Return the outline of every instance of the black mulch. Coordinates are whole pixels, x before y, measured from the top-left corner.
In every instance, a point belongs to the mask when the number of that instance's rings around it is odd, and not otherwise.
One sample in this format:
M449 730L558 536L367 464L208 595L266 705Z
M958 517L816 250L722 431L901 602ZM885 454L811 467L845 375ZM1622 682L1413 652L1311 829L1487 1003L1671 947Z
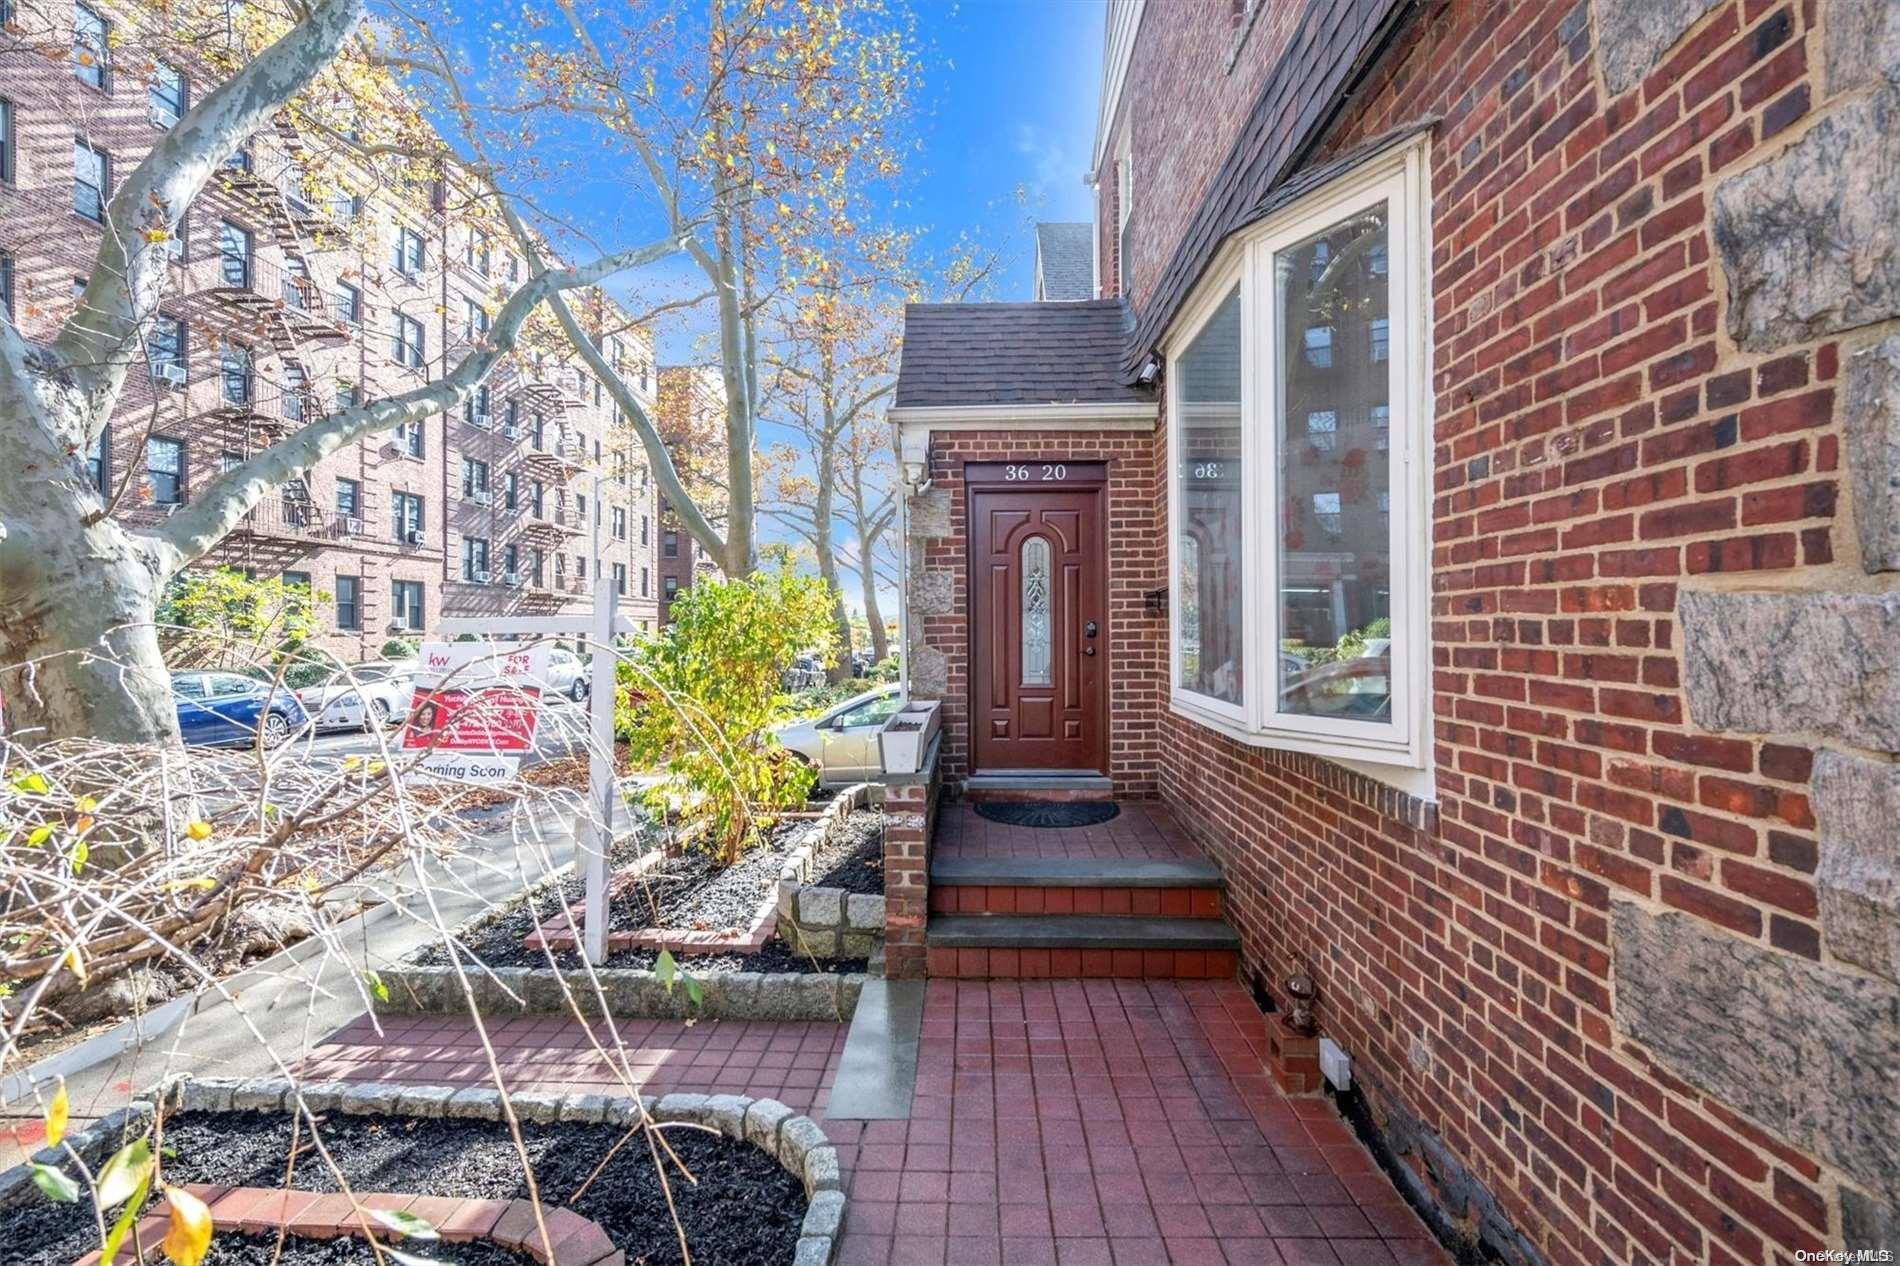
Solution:
M713 931L749 928L766 900L774 893L784 858L782 826L766 844L753 848L729 867L718 867L707 854L697 852L666 859L617 891L609 911L609 925L613 930L638 931L648 928Z
M1098 825L1118 817L1120 810L1116 803L1104 801L1084 801L1078 802L978 802L973 806L978 816L1002 824L1034 828L1071 828Z
M747 1266L781 1266L793 1257L806 1205L802 1183L757 1148L694 1130L668 1130L668 1139L698 1183L689 1183L674 1170L667 1176L695 1261ZM488 1122L338 1116L325 1121L324 1143L354 1190L493 1199L526 1198L519 1156L503 1126ZM176 1154L165 1166L166 1181L252 1186L281 1186L290 1133L290 1119L280 1114L179 1115L167 1122L166 1143ZM637 1139L620 1149L573 1208L600 1225L630 1261L658 1266L682 1261L675 1230L647 1146ZM8 1246L3 1260L23 1266L66 1266L97 1245L88 1205L53 1205L35 1196L26 1205L0 1213L0 1242ZM523 1124L522 1133L543 1200L549 1207L566 1203L625 1132L619 1127ZM476 1257L472 1245L416 1242L406 1248L466 1266L517 1266L515 1256ZM294 1188L318 1193L339 1190L332 1172L306 1148L296 1167ZM294 1266L322 1266L366 1260L363 1255L283 1259ZM249 1266L269 1259L234 1255L231 1266Z
M832 840L814 859L812 885L841 888L851 893L878 894L884 893L884 875L882 855L882 814L874 810L857 810L847 816Z
M465 962L469 953L490 967L548 967L548 953L525 946L525 938L566 903L578 903L584 894L584 877L574 873L536 893L532 906L524 895L467 924L459 934ZM711 927L749 926L760 905L775 887L789 837L809 823L809 819L780 822L766 841L731 870L737 872L715 900L731 900L734 910L744 904L744 917L735 921L710 923ZM813 958L797 955L775 937L758 952L680 956L681 967L695 976L737 971L854 973L866 970L864 958ZM707 874L701 857L671 859L660 868L673 882L655 882L649 890L662 901L662 910L677 910L688 904L689 890L677 877L691 873ZM652 907L647 889L636 883L615 898L610 908L610 927L623 930L651 926ZM616 968L652 969L658 953L644 948L612 952L605 965ZM439 942L422 946L408 960L417 965L447 966L447 950ZM611 867L626 867L651 848L651 844L621 845L609 857ZM576 951L556 951L555 966L578 969L583 961Z

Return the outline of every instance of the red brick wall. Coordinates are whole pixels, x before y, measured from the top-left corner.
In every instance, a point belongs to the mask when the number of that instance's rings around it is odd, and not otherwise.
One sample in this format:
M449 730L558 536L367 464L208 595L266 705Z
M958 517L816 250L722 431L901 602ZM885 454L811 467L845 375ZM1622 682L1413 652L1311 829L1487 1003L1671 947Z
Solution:
M1607 909L1613 892L1648 898L1797 954L1819 957L1807 750L1767 740L1700 734L1686 719L1674 608L1680 583L1738 584L1832 564L1840 463L1833 399L1839 353L1830 342L1766 356L1740 354L1720 331L1723 281L1712 257L1708 210L1715 181L1774 152L1804 126L1819 43L1811 3L1731 0L1695 26L1646 84L1607 101L1594 63L1590 6L1580 0L1529 0L1509 6L1442 3L1421 17L1327 142L1331 151L1425 113L1443 116L1431 143L1434 428L1432 599L1437 814L1322 761L1248 749L1170 715L1159 747L1162 793L1224 867L1248 965L1276 984L1297 967L1318 976L1323 1027L1353 1054L1359 1075L1439 1135L1550 1262L1785 1261L1770 1249L1820 1248L1829 1220L1818 1167L1652 1065L1613 1029ZM1208 109L1194 91L1149 96L1175 125L1136 130L1136 150L1191 142ZM1186 42L1170 28L1204 20L1187 6L1149 6L1143 40Z
M1103 461L1107 462L1109 771L1119 795L1154 795L1160 704L1165 681L1164 618L1145 609L1147 594L1163 585L1164 551L1154 531L1154 441L1145 433L1026 431L1014 432L937 432L932 436L931 480L949 499L950 535L925 540L923 566L951 573L954 597L950 613L919 616L911 637L944 655L947 665L944 717L943 773L947 781L958 781L969 771L967 501L962 474L966 461Z

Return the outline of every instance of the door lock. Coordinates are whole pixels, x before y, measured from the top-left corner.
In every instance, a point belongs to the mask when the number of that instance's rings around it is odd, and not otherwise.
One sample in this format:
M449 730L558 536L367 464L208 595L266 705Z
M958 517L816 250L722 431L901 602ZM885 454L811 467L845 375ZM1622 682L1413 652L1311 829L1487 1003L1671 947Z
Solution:
M1096 621L1090 620L1085 623L1084 631L1085 637L1090 638L1096 637L1098 632L1098 626Z

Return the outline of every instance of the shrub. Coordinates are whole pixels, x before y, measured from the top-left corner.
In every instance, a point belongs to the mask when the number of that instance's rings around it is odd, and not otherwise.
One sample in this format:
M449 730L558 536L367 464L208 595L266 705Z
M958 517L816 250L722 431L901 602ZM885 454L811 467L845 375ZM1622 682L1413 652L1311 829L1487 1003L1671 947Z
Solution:
M671 625L621 658L617 671L616 735L627 742L634 766L661 770L664 776L644 794L649 810L677 814L688 842L730 865L755 837L755 810L769 811L801 803L813 782L813 772L778 743L771 730L790 713L780 674L796 655L814 646L831 647L832 594L822 581L778 569L729 580L696 582L673 602Z
M398 639L387 640L380 649L379 654L383 659L398 660L414 658L419 654L419 642L411 639Z
M329 601L328 593L315 592L305 583L288 583L281 578L257 579L235 568L191 568L174 577L157 612L161 643L168 663L174 667L239 668L293 658L317 626L316 606Z

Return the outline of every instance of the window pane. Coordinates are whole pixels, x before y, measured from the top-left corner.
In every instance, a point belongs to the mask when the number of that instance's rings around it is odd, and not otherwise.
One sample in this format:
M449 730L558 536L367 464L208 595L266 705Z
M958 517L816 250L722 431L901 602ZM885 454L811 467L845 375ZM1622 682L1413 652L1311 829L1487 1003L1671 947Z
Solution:
M1029 537L1021 546L1021 661L1021 678L1024 685L1051 685L1052 635L1050 606L1050 546L1043 537Z
M1235 705L1242 701L1243 621L1242 551L1240 293L1236 287L1174 365L1181 451L1177 456L1182 512L1176 525L1179 571L1175 578L1181 627L1176 633L1181 688Z
M1280 420L1279 597L1280 608L1279 711L1294 714L1380 721L1390 719L1390 540L1386 513L1390 474L1386 439L1389 417L1387 210L1381 203L1276 256L1278 318L1288 344L1281 366L1276 416Z

